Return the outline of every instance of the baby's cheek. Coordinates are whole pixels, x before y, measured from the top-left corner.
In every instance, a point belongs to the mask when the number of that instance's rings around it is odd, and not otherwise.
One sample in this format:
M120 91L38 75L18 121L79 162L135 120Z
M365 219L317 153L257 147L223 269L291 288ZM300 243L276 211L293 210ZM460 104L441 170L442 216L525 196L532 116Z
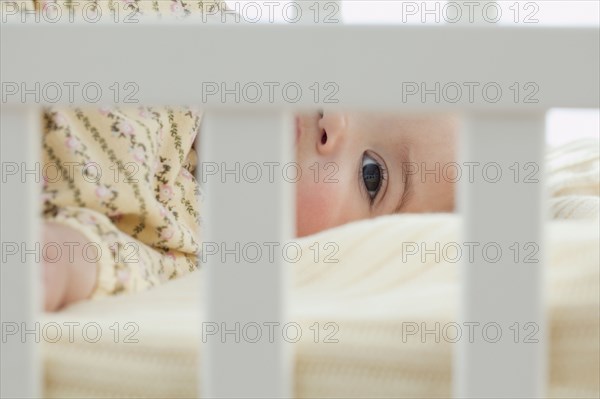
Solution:
M335 201L335 185L331 184L318 183L308 180L303 179L296 184L296 204L297 235L300 237L315 233L334 226L332 219L332 208Z

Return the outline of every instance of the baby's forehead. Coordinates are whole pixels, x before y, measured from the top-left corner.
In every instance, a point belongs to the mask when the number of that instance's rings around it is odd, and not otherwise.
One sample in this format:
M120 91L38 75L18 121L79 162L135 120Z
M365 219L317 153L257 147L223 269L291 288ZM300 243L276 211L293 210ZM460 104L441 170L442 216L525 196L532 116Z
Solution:
M421 130L434 125L441 123L440 115L426 114L420 114L397 112L395 113L387 111L389 112L380 112L356 113L356 117L362 119L362 123L365 124L389 134L397 133L401 133L413 130Z
M453 118L453 115L445 113L421 113L397 111L396 112L387 110L389 111L352 111L347 113L350 117L354 117L373 121L384 122L391 124L401 124L410 123L415 124L438 123L441 121L445 121Z
M415 118L412 115L403 113L384 111L379 112L375 111L353 111L347 113L347 117L358 121L362 124L366 123L380 125L386 125L391 127L400 125Z

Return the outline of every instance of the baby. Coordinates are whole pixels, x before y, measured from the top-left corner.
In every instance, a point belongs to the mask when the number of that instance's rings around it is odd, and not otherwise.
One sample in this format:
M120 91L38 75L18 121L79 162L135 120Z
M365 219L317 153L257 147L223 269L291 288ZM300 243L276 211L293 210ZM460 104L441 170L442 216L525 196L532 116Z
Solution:
M54 310L83 299L145 290L197 269L197 256L201 247L202 220L198 203L203 195L194 176L198 161L194 143L202 118L201 111L189 108L54 108L44 111L42 140L44 241L43 264L46 310ZM304 172L296 184L297 200L297 236L304 236L353 221L398 212L452 211L454 198L452 184L443 180L421 179L404 166L453 162L456 124L453 119L445 116L405 118L393 115L316 111L297 115L297 161ZM224 3L211 0L86 0L78 2L59 2L63 8L98 7L105 16L120 12L182 17L224 8ZM41 12L57 8L53 0L28 0L25 8ZM314 179L314 163L322 167L321 176L332 176L336 182L332 184L325 179Z
M310 174L304 174L297 187L297 234L302 236L360 219L401 212L429 212L452 211L454 207L453 179L420 178L422 169L435 170L435 163L443 165L455 161L455 145L457 141L457 121L451 116L406 117L402 116L362 113L327 112L299 115L296 119L298 126L297 161L305 171L316 163L322 167L332 163L336 169L327 172L335 172L336 183L332 184L323 179L311 179Z
M144 290L195 270L200 244L201 217L198 202L202 194L193 174L197 165L197 154L193 146L202 116L199 111L188 108L181 109L140 107L131 109L108 108L70 109L48 109L44 115L43 155L46 173L43 192L45 225L44 238L48 248L71 246L70 256L58 257L50 251L44 251L44 270L47 310L54 310L73 302L92 297ZM401 212L423 212L452 211L454 207L454 187L448 179L420 178L409 165L433 170L435 163L445 164L455 160L456 121L450 116L414 117L361 113L315 111L296 115L296 161L304 172L296 184L297 200L296 224L298 236L304 236L356 220ZM335 183L315 178L310 168L316 163L325 168L320 175L329 175L333 166ZM50 175L53 168L64 170L60 179ZM72 173L68 172L67 164L73 166Z

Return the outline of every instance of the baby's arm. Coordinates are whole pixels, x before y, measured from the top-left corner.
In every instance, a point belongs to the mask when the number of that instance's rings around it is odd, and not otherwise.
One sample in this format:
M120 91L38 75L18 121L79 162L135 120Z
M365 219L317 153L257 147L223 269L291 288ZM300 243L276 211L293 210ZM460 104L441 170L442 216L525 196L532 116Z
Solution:
M195 195L196 184L191 175L180 163L191 143L199 123L199 115L186 109L157 109L150 114L150 109L100 109L90 108L49 108L44 113L45 130L42 139L44 165L52 165L61 172L58 178L45 178L42 192L43 214L46 223L53 223L62 227L50 227L45 236L47 244L42 254L46 259L42 266L46 275L46 309L55 310L79 300L143 291L176 277L196 270L199 235L195 229L199 220ZM56 256L56 246L63 254ZM77 165L71 171L66 165ZM162 133L175 131L175 136Z
M167 250L153 247L120 230L106 215L92 209L68 206L58 207L55 215L46 215L44 225L44 250L41 255L46 258L43 264L45 294L45 308L50 312L78 301L110 295L138 292L157 286L169 279L196 269L195 258L176 250ZM59 247L63 254L58 257L52 247Z
M62 251L62 256L55 256L43 250L43 276L45 295L44 304L46 311L54 311L73 302L89 298L96 286L98 265L96 261L85 258L82 251L74 251L70 254L65 254L66 242L70 246L77 248L82 248L89 243L88 239L76 230L62 224L50 221L43 224L44 247L50 248L50 244L60 247Z

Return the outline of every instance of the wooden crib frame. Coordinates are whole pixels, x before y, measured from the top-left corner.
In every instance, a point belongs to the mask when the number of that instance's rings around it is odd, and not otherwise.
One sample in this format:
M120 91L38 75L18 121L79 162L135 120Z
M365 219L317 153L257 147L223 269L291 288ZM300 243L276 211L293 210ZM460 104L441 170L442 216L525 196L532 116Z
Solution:
M3 94L1 117L1 153L3 165L17 164L25 174L38 159L39 111L48 101L30 95L6 95L12 81L30 90L48 82L96 82L106 93L99 103L122 103L108 89L116 83L135 82L140 105L200 104L208 113L203 129L202 157L204 162L288 162L293 159L291 109L342 108L405 112L461 112L463 116L462 159L473 162L504 161L543 163L545 111L554 107L599 108L599 37L597 28L502 27L496 26L206 25L183 20L133 24L39 24L3 23L0 39ZM460 342L455 355L454 392L457 397L544 397L547 362L542 284L544 257L539 263L507 262L462 266L460 321L495 321L506 326L516 321L538 323L541 340L536 344ZM205 240L234 246L234 242L281 242L293 237L293 186L283 182L263 180L250 186L229 181L207 183ZM222 343L214 339L203 346L201 396L206 397L292 397L292 348L280 341L264 345ZM536 242L543 252L543 184L522 185L470 183L462 180L458 204L464 216L464 242ZM216 257L206 265L206 320L219 321L287 321L288 274L281 264L220 263ZM2 178L2 242L24 243L26 249L34 248L39 236L39 185L30 174L24 181ZM2 322L34 322L39 312L38 264L26 252L5 262L3 254L1 276ZM273 102L222 101L219 95L199 96L205 82L236 82L293 82L304 89L334 83L336 102L315 101L313 92L306 92L295 102L277 95ZM400 96L408 82L425 83L430 90L438 82L494 82L506 90L517 82L521 86L532 82L540 89L535 102L514 101L513 91L494 102L480 97L456 102ZM1 389L2 397L36 397L41 395L41 369L38 344L2 342ZM65 95L58 103L84 105L81 95L72 104ZM172 70L170 79L158 80ZM136 54L131 55L132 43L136 43Z

